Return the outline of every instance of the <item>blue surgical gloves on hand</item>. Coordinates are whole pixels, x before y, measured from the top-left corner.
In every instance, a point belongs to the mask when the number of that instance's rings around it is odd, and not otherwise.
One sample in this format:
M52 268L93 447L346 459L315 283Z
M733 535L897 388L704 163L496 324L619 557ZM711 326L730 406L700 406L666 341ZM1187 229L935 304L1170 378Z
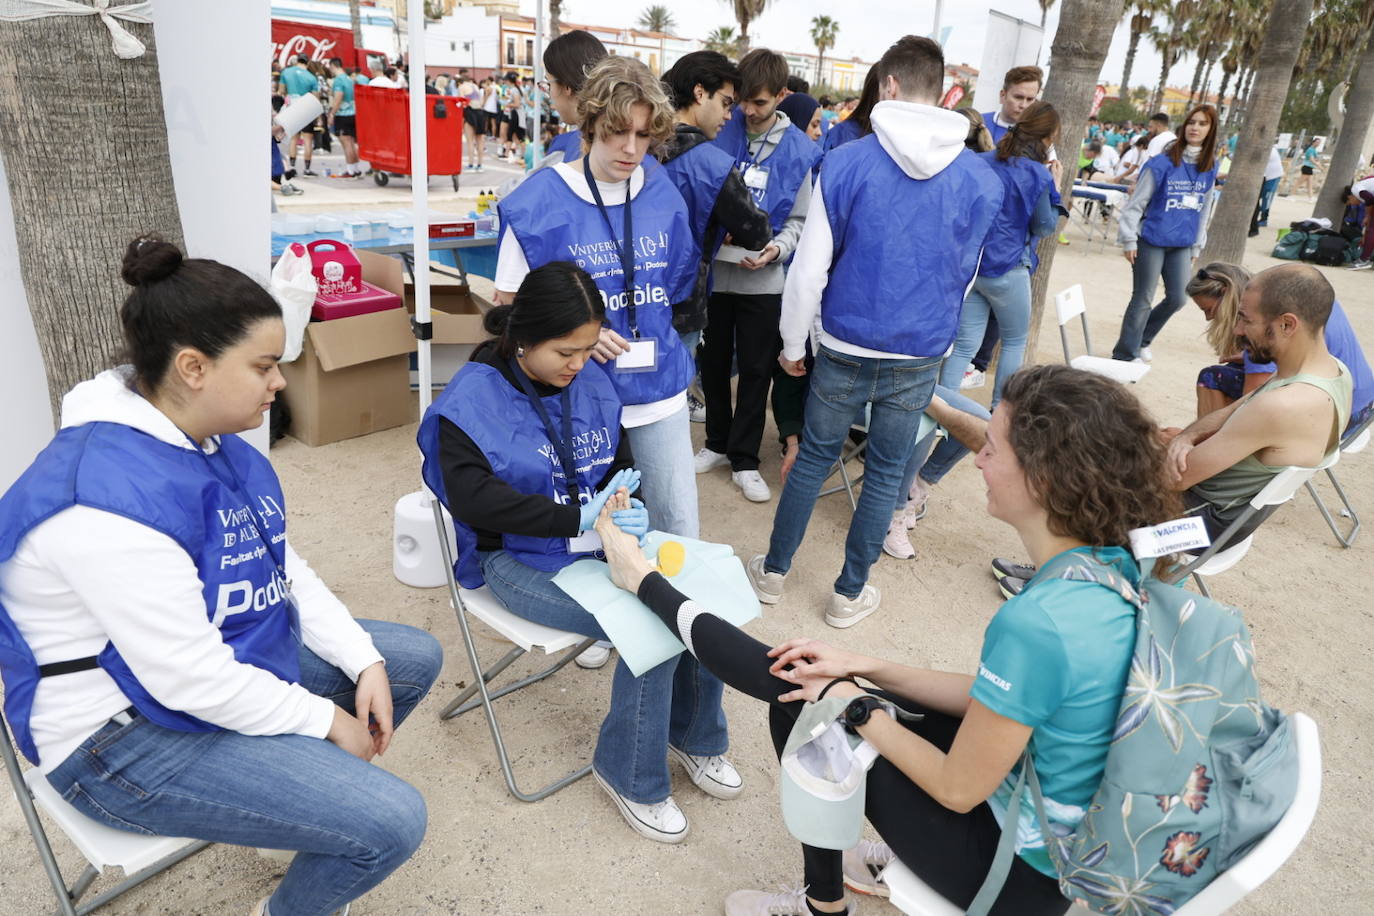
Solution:
M613 511L611 515L612 520L622 531L637 538L641 546L650 528L648 511L639 499L630 498L630 508Z
M640 472L636 469L631 468L618 471L606 485L587 502L581 505L579 532L592 530L607 500L622 487L632 494L637 491L640 483ZM645 515L647 525L647 510Z

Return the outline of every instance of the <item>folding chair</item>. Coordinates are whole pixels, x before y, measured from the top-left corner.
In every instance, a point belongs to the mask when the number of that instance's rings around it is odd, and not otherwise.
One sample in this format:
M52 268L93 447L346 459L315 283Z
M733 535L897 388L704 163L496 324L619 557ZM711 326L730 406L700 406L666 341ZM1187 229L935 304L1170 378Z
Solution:
M1322 774L1320 742L1316 723L1304 713L1292 713L1298 760L1298 779L1295 797L1279 823L1242 858L1217 877L1203 890L1174 912L1174 916L1219 916L1255 891L1280 868L1296 849L1311 826L1320 800ZM891 902L902 912L911 916L960 916L964 909L954 906L926 885L900 861L894 859L881 874L890 891ZM1076 906L1068 912L1073 916L1089 912Z
M85 916L135 887L209 846L209 842L177 838L155 837L114 829L89 818L64 801L37 769L22 770L2 711L0 711L0 752L15 795L22 810L40 859L58 901L58 912L64 916ZM38 814L39 807L49 815L90 863L73 885L66 883ZM83 903L77 902L106 867L119 867L127 877L125 881Z
M819 497L845 491L850 502L852 511L857 509L857 498L854 490L864 479L864 473L851 477L847 467L848 463L864 454L868 445L867 435L871 412L871 404L867 404L865 409L863 422L854 424L851 429L865 434L863 440L857 443L849 442L842 450L841 456L832 465L823 482L838 473L841 479L841 484L820 490ZM939 435L944 435L943 429L937 427L936 422L927 415L923 413L913 445L919 442L933 430Z
M454 551L441 502L434 498L433 508L451 603L457 616L475 681L450 702L439 716L447 721L481 705L485 714L508 789L515 798L527 802L539 801L589 774L592 767L588 764L530 793L523 792L516 782L492 701L545 679L564 667L597 640L534 623L511 613L486 586L473 590L458 587L453 571ZM502 658L486 670L482 668L468 621L468 615L475 617L516 645ZM495 690L488 689L488 683L515 661L537 647L547 655L562 651L562 655L548 668Z
M1352 503L1337 478L1332 468L1326 468L1325 473L1345 508L1340 513L1353 521L1349 532L1343 533L1311 481L1306 482L1305 487L1315 502L1320 513L1344 549L1351 547L1361 528L1361 522ZM1342 441L1339 448L1342 455L1356 454L1368 446L1371 439L1371 424L1374 424L1374 411L1369 416L1348 433Z
M1147 364L1117 360L1092 355L1083 289L1080 284L1076 284L1056 294L1055 303L1065 362L1074 368L1095 373L1122 383L1135 383L1145 376L1151 368ZM1071 358L1068 336L1064 326L1076 317L1080 319L1083 334L1085 354Z

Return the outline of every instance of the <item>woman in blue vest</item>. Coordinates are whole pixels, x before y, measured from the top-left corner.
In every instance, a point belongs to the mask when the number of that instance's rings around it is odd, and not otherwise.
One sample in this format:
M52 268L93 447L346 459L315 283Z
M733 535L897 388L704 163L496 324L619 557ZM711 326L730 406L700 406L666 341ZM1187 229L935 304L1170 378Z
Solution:
M990 314L996 318L1001 347L990 407L997 405L1004 383L1022 365L1030 323L1030 276L1037 263L1034 248L1039 238L1052 233L1058 220L1049 195L1052 178L1047 166L1049 150L1058 136L1060 120L1056 110L1047 102L1035 102L1025 110L1020 119L1004 134L995 151L979 154L1001 181L1005 191L1002 208L986 240L975 280L964 300L954 350L942 367L940 385L957 390L967 365L983 341Z
M1133 191L1119 218L1119 242L1133 271L1133 293L1123 318L1120 333L1112 354L1114 359L1152 361L1151 343L1170 318L1188 301L1185 289L1194 262L1205 245L1217 171L1217 111L1209 105L1200 105L1190 112L1184 123L1183 136L1142 166ZM1165 285L1165 298L1152 309L1150 303L1162 274Z
M61 431L0 501L0 668L5 680L5 713L20 748L59 793L85 815L117 829L300 852L273 895L257 904L257 916L318 916L344 908L407 860L424 837L427 810L419 793L400 778L367 762L387 749L394 729L426 694L442 663L438 642L419 629L381 621L356 621L287 541L283 492L268 460L235 434L258 426L284 382L276 364L285 345L281 312L273 297L246 276L214 261L184 258L174 245L147 237L129 245L122 275L134 288L120 312L130 364L104 372L65 395Z
M606 370L587 362L599 343L605 311L601 293L587 273L568 261L553 261L528 273L512 303L489 311L485 326L497 339L480 346L425 415L418 435L425 480L454 515L458 549L455 573L461 585L473 589L486 583L514 614L541 624L602 639L607 638L596 618L552 583L555 573L580 558L599 556L601 542L591 528L611 494L632 492L638 483L630 441L622 429L620 400ZM741 778L723 756L728 742L719 680L702 671L691 656L679 656L636 677L622 660L616 668L610 706L595 750L594 774L632 828L645 837L672 844L686 837L687 821L670 794L669 755L681 762L698 786L719 798L739 795ZM616 515L615 523L638 537L649 531L648 514L638 499Z
M578 126L578 94L585 83L587 72L599 61L607 56L606 48L596 37L582 29L565 33L551 41L544 51L543 60L549 83L549 97L565 129L549 143L545 153L563 152L563 162L573 162L582 156L582 133Z
M590 274L606 303L605 324L593 358L604 365L625 408L622 420L633 445L653 528L692 538L698 534L697 490L693 473L686 390L695 372L694 360L673 327L673 305L693 295L698 255L682 196L661 169L646 171L640 164L652 143L662 143L672 134L674 115L662 87L643 64L631 58L611 56L594 66L579 94L578 114L583 130L583 159L534 172L498 206L502 231L496 275L497 298L508 303L530 270L552 261L571 260Z

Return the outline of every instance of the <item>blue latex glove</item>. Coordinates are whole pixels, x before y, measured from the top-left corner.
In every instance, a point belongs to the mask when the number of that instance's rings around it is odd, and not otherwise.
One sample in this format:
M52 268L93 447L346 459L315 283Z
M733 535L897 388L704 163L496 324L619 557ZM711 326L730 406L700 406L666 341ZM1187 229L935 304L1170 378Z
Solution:
M631 468L618 471L606 485L587 502L581 505L579 531L584 532L593 528L607 500L619 489L623 487L630 493L637 492L640 480L640 472L636 469Z
M649 529L649 515L642 501L635 499L630 499L630 508L613 511L611 517L616 526L626 533L636 537L642 546Z

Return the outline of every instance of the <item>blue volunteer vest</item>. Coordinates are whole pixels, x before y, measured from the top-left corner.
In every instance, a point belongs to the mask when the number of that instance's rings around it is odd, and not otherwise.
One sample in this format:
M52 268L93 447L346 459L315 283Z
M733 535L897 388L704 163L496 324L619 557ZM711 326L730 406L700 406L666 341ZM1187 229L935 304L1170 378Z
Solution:
M735 164L731 156L708 141L696 145L679 155L662 163L662 170L677 188L687 208L688 218L692 234L707 261L713 260L724 239L724 231L718 231L715 238L707 239L706 234L711 214L724 184Z
M679 193L660 167L644 173L644 185L632 201L635 268L634 308L640 337L657 339L658 369L647 372L617 372L610 363L610 376L623 404L635 405L661 401L685 391L696 371L693 359L672 325L672 304L686 300L694 291L699 253L691 233L687 211ZM590 275L606 302L606 325L630 340L629 311L617 244L623 221L624 197L605 201L607 218L617 235L614 239L596 205L577 196L556 169L544 169L530 175L517 189L497 204L502 230L513 232L531 269L559 260L573 261Z
M1021 265L1030 238L1029 227L1036 203L1053 181L1045 165L1024 157L1013 157L1004 161L998 160L995 150L977 155L991 167L1004 187L1003 207L988 234L978 272L979 276L998 277ZM1031 271L1038 261L1031 245Z
M860 126L851 118L837 123L823 136L821 144L823 155L844 144L860 138Z
M439 448L441 418L447 419L468 435L488 459L494 475L524 494L540 494L565 505L570 500L557 450L524 392L515 389L494 366L470 362L459 371L425 414L416 437L423 456L422 475L427 485L447 506L452 504L445 490ZM580 499L588 502L613 461L619 444L621 403L604 370L590 361L568 386L574 429L573 453ZM586 554L569 554L566 539L503 534L503 547L520 561L536 569L554 573ZM474 530L454 518L458 554L454 574L464 588L478 588L484 583L476 553L477 538ZM555 430L561 429L561 398L557 395L541 398Z
M766 188L750 188L758 205L768 213L773 234L780 232L792 208L803 182L809 180L811 171L821 158L821 148L794 125L789 124L780 142L758 167L768 171L768 179ZM749 140L745 126L745 116L737 105L730 119L724 123L713 142L733 158L742 174L756 163L749 151Z
M1003 187L988 165L965 149L943 170L927 180L910 179L883 149L874 134L832 151L822 169L821 188L833 238L834 256L822 301L822 323L826 332L843 341L875 350L921 356L939 356L954 339L965 292L974 277L982 247L1002 204Z
M556 136L548 145L546 153L564 152L563 162L570 162L578 160L582 156L581 145L581 134L579 129L572 129Z
M1195 244L1199 236L1201 209L1215 182L1217 173L1215 168L1205 172L1199 172L1196 165L1184 161L1176 167L1166 154L1162 153L1149 159L1143 169L1153 174L1155 189L1142 221L1140 239L1151 245L1164 248L1188 247ZM1195 200L1196 207L1187 206L1189 196Z
M240 662L262 668L291 683L299 682L299 617L274 557L285 558L285 504L278 480L267 459L235 435L221 436L220 449L209 456L161 440L123 424L98 422L62 429L0 501L0 563L8 562L27 533L52 516L77 504L121 515L173 538L195 562L203 585L206 613ZM40 673L32 652L6 611L0 605L0 667L5 683L5 710L22 752L35 764L39 762L28 721ZM140 713L165 728L187 731L214 731L219 727L163 706L143 688L115 647L108 643L96 659Z
M1000 125L996 119L998 112L984 112L982 116L984 123L990 134L994 144L999 143L1004 136L1009 132L1010 128Z

